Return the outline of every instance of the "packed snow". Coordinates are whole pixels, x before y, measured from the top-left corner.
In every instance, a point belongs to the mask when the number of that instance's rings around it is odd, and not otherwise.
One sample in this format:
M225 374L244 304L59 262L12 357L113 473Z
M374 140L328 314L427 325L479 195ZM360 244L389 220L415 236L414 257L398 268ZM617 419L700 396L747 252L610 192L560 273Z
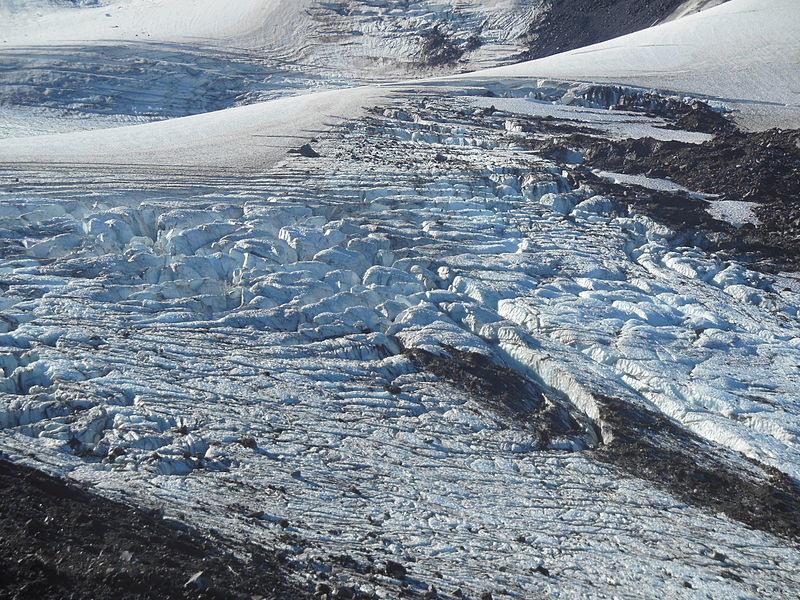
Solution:
M313 137L316 132L341 120L355 117L364 106L385 93L376 88L364 87L293 96L262 103L139 125L53 135L24 137L5 140L0 148L0 161L10 160L35 163L128 165L134 168L179 167L206 169L229 169L233 172L262 169L284 159L287 150Z
M757 205L756 203L744 201L710 201L708 211L713 216L721 220L727 221L735 225L740 226L748 223L756 225L759 223L759 219L754 213L754 209Z
M667 179L649 177L642 175L630 175L597 169L592 172L599 176L619 184L635 185L659 191L672 192L689 192L688 189Z
M737 113L737 121L747 128L762 129L773 127L795 128L800 120L800 33L800 5L794 0L734 0L683 18L588 47L528 62L489 69L470 75L488 79L546 77L570 80L610 82L689 93L722 100Z

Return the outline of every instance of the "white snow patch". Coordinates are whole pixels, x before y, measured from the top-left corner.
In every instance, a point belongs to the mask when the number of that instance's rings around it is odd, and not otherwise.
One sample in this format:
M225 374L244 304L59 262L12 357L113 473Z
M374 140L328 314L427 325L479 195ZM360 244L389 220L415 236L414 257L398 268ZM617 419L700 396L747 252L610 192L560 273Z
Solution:
M759 225L760 221L753 211L759 204L751 202L724 200L726 201L712 200L706 210L714 218L722 221L726 221L738 227L748 223L755 225Z
M654 178L643 175L632 175L594 169L593 173L614 183L623 184L634 185L658 191L671 192L691 192L688 189L670 180L661 178ZM693 192L693 195L701 196L702 195Z
M498 109L508 112L539 117L549 117L566 121L578 127L586 127L610 134L615 139L637 139L647 137L665 141L677 141L698 144L711 140L713 136L709 134L664 128L665 122L640 113L615 110L586 108L524 98L493 98L477 97L472 100L475 105L487 108L493 106Z

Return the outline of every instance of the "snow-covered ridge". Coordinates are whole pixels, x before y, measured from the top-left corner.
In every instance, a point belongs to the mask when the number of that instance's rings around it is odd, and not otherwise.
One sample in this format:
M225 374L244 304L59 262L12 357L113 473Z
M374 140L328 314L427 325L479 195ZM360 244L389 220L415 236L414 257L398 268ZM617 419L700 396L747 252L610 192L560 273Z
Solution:
M0 161L40 163L125 165L137 165L141 167L226 169L231 174L262 169L284 159L288 149L297 144L297 138L357 115L361 108L387 92L375 88L366 87L329 91L277 99L273 101L152 123L56 135L24 137L5 140L0 150Z
M477 77L482 79L548 77L570 80L610 82L697 94L722 100L737 113L737 119L745 128L764 129L777 126L795 129L800 121L800 74L796 66L800 60L800 38L797 34L797 24L800 20L800 5L792 0L776 0L767 3L756 0L732 0L714 8L622 37L558 55L509 66L500 67L458 77L463 79Z
M665 22L674 20L688 16L696 13L722 4L729 0L686 0L683 4L676 8L674 12L665 19Z

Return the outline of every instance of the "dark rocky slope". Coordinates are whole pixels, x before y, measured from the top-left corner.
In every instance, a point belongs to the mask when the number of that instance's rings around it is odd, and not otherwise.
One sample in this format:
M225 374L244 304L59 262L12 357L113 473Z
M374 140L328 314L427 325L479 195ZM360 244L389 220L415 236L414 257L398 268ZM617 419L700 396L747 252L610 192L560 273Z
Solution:
M664 20L683 4L686 0L657 0L642 2L627 0L545 0L545 10L546 18L532 23L526 37L527 50L518 56L519 59L530 60L582 47L634 32L654 25Z
M753 202L759 225L747 224L737 228L713 219L706 211L706 201L688 195L651 192L629 196L630 206L677 228L705 229L713 234L709 238L716 248L728 254L753 261L759 267L768 271L796 271L800 266L800 130L773 130L756 133L747 133L734 129L719 134L712 140L700 145L644 139L619 141L603 140L578 134L571 138L572 145L582 148L588 164L612 171L670 179L694 191L713 194L720 200Z
M288 568L279 555L266 549L236 542L249 552L248 560L232 555L223 540L211 539L183 525L164 519L155 511L147 512L93 494L84 489L30 468L0 460L0 598L41 600L78 598L111 599L155 598L231 599L235 598L294 599L310 598L311 594L292 585L288 578Z

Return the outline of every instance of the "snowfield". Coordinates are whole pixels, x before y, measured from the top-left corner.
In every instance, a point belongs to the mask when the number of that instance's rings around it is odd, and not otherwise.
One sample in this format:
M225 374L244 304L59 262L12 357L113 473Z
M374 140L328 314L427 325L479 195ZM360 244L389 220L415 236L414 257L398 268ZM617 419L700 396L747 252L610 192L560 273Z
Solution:
M238 107L235 99L255 88L239 77L207 107L196 104L195 89L172 105L162 83L202 75L216 91L216 68L192 61L274 44L286 55L324 57L322 48L303 55L304 28L332 3L243 1L214 14L203 1L132 1L75 8L7 2L0 93L7 138L0 144L0 454L81 483L97 493L163 513L197 528L286 553L300 586L358 590L359 597L482 598L792 598L800 587L800 491L800 286L717 251L704 234L670 226L636 211L630 199L653 193L707 203L711 216L738 226L754 220L752 203L724 201L661 177L591 170L564 137L576 132L593 140L658 140L700 146L716 133L679 127L674 116L704 100L714 115L730 111L746 128L797 124L798 3L737 0L619 39L549 58L458 76L294 94L324 69L322 63L292 67L291 82L274 84L276 99ZM59 56L97 56L112 47L124 63L142 31L158 49L163 78L147 66L96 103L97 113L64 105L69 92L58 83L32 108L12 82L40 63L43 78L56 77L48 62ZM401 17L428 23L428 3L411 3ZM469 17L513 3L473 2ZM148 115L139 103L150 89L161 91ZM354 76L351 61L336 84L374 79ZM74 70L88 74L93 63L80 59Z
M800 73L797 66L800 55L800 38L798 34L797 3L792 0L736 0L666 23L622 37L554 56L518 64L485 70L477 75L485 79L545 77L573 80L622 83L635 86L683 92L722 100L736 115L738 122L749 129L767 129L773 127L796 128L800 115Z
M4 140L0 155L0 161L10 158L18 162L88 165L106 164L151 167L228 169L232 173L262 169L285 159L287 150L298 145L297 141L344 119L356 117L362 107L384 94L377 88L364 87L322 92L295 97L282 98L272 101L151 123L129 126L44 136L34 136Z

